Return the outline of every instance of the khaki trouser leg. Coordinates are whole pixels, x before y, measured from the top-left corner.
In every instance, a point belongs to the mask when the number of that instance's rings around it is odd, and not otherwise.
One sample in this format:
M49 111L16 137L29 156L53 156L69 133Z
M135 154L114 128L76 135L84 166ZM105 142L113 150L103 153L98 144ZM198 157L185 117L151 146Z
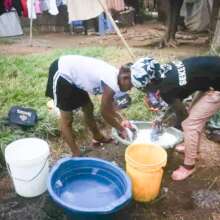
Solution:
M205 93L195 104L190 111L188 118L182 122L182 126L184 131L184 133L185 153L185 155L184 164L189 165L194 165L199 147L201 134L208 119L219 110L220 110L220 92L216 91L210 91L206 93Z

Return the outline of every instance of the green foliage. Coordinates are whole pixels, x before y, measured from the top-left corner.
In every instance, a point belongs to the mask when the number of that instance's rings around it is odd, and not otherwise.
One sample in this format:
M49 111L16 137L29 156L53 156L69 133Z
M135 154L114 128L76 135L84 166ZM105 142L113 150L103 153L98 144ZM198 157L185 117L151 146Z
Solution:
M144 103L144 93L141 92L135 89L133 89L130 95L132 100L132 104L127 109L123 110L123 111L127 118L134 120L144 120L148 121L149 120L153 117L153 113L149 112L145 106Z

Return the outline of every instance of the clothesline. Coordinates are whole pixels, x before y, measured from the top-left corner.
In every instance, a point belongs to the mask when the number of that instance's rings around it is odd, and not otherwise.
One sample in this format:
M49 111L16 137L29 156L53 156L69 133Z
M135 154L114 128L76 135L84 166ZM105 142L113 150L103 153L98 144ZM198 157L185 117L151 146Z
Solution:
M70 24L72 21L83 20L87 20L98 16L104 12L103 8L97 0L67 0L59 0L57 5L59 5L66 4L67 6L68 15ZM125 7L124 0L100 0L103 2L102 3L106 4L108 9L116 9L114 10L121 11L125 9ZM45 10L45 9L49 9L48 12L54 14L52 15L57 15L59 12L55 4L53 4L58 2L56 0L49 3L51 4L46 4L47 0L41 0L41 4L37 5L41 8ZM32 13L28 13L30 20L30 45L32 45L32 33L33 19L36 19L36 14L33 10L37 8L33 6L35 2L36 4L36 0L28 0L31 7L28 11ZM47 8L48 5L52 6L52 8ZM43 6L42 3L43 3L45 4Z
M80 17L80 20L85 20L93 17L89 17L92 16L102 9L98 3L97 0L1 0L0 3L0 15L11 10L13 8L15 8L19 16L28 17L34 19L36 19L38 15L42 14L44 11L48 11L48 13L55 16L59 13L59 6L63 5L67 5L68 10L71 14L69 19L70 21L72 16L74 21L75 16L79 21L78 17ZM122 11L125 9L125 5L124 0L102 0L103 3L106 3L107 7L109 10L113 9L117 11Z
M29 42L32 46L33 32L33 20L37 18L37 14L41 14L44 11L48 11L52 15L56 16L59 12L58 7L63 4L66 4L69 17L69 24L73 21L80 20L86 20L97 17L105 12L116 32L120 38L127 49L132 58L135 58L129 47L127 43L123 37L119 29L115 23L109 11L109 10L114 9L118 11L124 10L125 8L124 0L66 0L0 0L0 14L9 11L14 7L17 11L19 16L30 17L30 25Z

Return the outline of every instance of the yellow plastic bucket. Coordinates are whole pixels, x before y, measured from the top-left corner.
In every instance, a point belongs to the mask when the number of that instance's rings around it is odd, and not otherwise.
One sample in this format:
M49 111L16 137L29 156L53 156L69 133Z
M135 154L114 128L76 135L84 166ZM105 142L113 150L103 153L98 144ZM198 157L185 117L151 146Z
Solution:
M163 174L163 167L165 167L167 162L167 152L163 148L158 145L150 144L132 144L127 147L125 154L126 166L126 173L130 176L132 183L133 196L136 201L145 202L151 201L157 197L159 193L160 189L161 182Z

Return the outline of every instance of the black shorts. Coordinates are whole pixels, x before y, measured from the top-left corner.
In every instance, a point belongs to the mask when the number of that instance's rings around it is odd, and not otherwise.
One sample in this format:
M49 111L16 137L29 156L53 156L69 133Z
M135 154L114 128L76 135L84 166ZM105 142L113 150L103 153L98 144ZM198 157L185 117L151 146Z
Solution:
M51 65L49 69L49 73L46 91L45 95L53 99L55 104L60 110L67 111L71 111L80 107L82 107L91 102L89 95L86 91L80 89L73 84L70 83L61 76L57 75L58 69L58 60L55 60Z

